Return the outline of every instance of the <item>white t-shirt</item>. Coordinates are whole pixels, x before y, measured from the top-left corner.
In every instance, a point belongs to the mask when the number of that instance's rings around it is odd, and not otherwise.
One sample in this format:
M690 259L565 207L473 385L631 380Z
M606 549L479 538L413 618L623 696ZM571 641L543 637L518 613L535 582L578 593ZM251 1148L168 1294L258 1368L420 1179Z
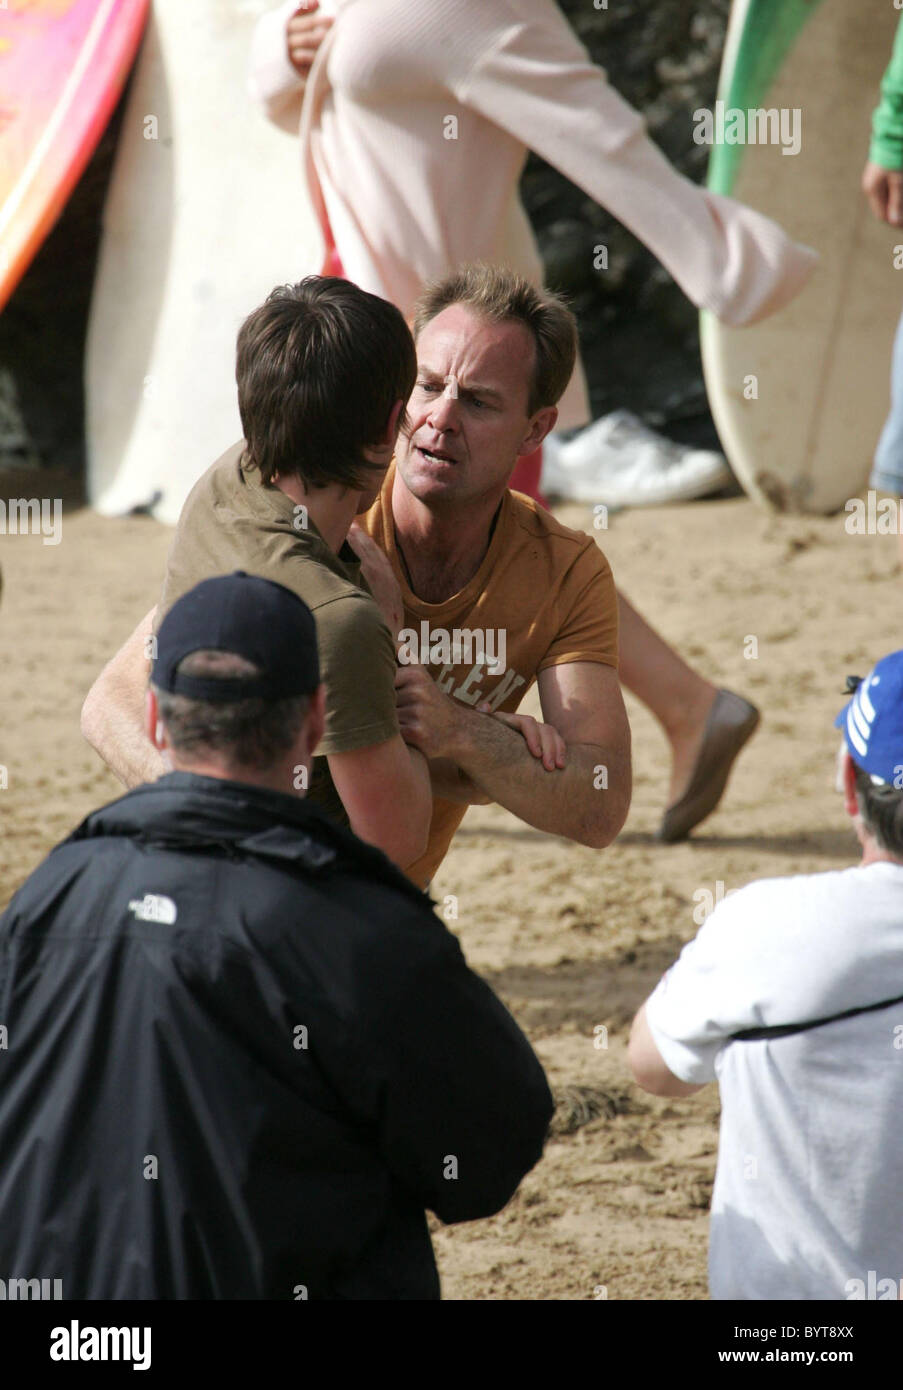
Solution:
M729 1042L730 1035L744 1029L807 1021L903 994L903 866L882 861L863 868L755 882L723 900L661 981L646 1006L650 1030L668 1069L687 1083L719 1082L722 1105L720 1145L712 1208L709 1262L710 1291L715 1299L845 1299L863 1295L852 1281L861 1280L868 1297L897 1297L903 1289L903 1003L779 1039Z

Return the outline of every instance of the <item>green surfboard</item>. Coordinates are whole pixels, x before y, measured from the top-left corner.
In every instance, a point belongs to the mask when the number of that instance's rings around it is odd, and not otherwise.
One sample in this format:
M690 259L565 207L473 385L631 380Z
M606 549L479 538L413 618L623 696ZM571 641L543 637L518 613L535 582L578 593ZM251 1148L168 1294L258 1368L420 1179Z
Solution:
M763 504L782 511L834 512L863 487L889 402L889 369L893 335L903 302L903 273L894 268L894 247L901 234L873 219L859 188L880 81L889 60L900 12L885 0L736 0L731 14L720 81L708 185L713 191L737 198L778 221L793 237L817 249L822 261L804 293L777 315L751 328L731 329L702 314L703 362L712 410L729 460L746 491Z

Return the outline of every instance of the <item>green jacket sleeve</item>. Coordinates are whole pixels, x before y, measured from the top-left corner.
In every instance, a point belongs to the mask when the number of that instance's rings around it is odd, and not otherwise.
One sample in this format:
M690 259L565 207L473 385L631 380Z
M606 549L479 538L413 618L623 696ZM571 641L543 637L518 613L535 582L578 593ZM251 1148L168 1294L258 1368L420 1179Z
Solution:
M897 29L891 60L881 83L881 101L874 113L872 125L872 139L869 154L870 161L887 169L903 170L903 15Z

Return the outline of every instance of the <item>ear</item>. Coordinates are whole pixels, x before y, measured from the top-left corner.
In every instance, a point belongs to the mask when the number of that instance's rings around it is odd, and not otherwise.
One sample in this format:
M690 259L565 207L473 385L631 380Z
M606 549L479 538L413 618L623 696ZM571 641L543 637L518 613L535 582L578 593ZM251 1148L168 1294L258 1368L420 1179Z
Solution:
M162 751L167 746L164 729L159 717L159 711L157 699L153 690L149 688L146 695L145 714L145 729L152 744L157 750Z
M536 412L531 419L528 433L518 451L519 457L531 454L539 448L545 438L554 428L558 419L558 412L557 407L547 407Z
M841 776L843 784L844 806L848 815L855 818L859 813L858 795L856 789L855 767L852 758L845 748L842 754Z
M405 403L399 400L393 406L386 427L380 440L364 449L363 454L368 463L387 469L394 453ZM369 502L359 510L367 510L373 501ZM361 495L370 496L369 488ZM373 497L377 494L374 490Z
M385 436L385 443L394 449L398 433L402 415L405 407L405 402L400 400L395 403L390 414Z

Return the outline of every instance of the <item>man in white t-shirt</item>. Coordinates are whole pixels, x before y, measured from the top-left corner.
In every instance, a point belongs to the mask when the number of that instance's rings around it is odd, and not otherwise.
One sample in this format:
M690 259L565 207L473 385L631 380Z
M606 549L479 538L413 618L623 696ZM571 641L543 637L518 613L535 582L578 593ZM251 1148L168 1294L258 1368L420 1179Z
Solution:
M630 1036L629 1061L637 1084L656 1095L687 1096L717 1078L722 1106L720 1144L712 1207L709 1260L710 1289L714 1299L817 1299L898 1298L903 1296L903 734L903 650L884 658L864 681L849 680L854 696L836 721L846 735L839 762L839 781L862 848L860 864L845 870L755 882L724 898L639 1011Z

